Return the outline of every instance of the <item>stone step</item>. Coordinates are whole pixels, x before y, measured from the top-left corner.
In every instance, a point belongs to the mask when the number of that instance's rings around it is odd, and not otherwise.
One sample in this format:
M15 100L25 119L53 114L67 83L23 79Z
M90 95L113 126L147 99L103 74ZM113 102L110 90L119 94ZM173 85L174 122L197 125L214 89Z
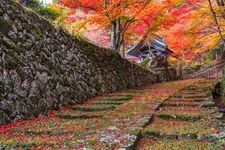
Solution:
M204 98L175 98L173 97L168 100L170 101L184 101L197 102L201 102L207 100Z
M84 115L58 115L57 117L64 119L89 119L100 118L104 116L102 115L88 115L82 114Z
M157 117L163 119L167 119L165 120L170 119L174 120L187 121L192 121L193 122L198 120L201 119L201 116L193 116L183 115L179 115L165 114L156 114Z
M142 134L146 136L146 135L149 136L159 139L174 139L172 140L180 139L184 139L189 140L194 139L198 139L198 134L171 134L156 132L147 131Z
M108 110L112 110L116 108L115 105L108 105L104 106L80 106L72 107L73 110L78 111L90 112L95 111L101 111Z
M219 131L215 128L215 124L211 123L210 123L206 120L202 120L191 122L193 121L182 121L176 120L162 119L158 117L154 117L153 122L146 127L143 131L144 133L146 132L162 134L176 135L193 134L204 134L202 135L209 134L213 134L218 132Z
M200 105L200 108L208 108L215 107L215 102L211 101L207 101L205 102Z
M186 139L171 139L155 138L151 136L145 135L144 135L138 144L137 149L144 150L210 150L214 149L213 144L207 141L201 141L187 137Z
M212 111L207 110L209 109L204 108L200 108L197 106L182 106L178 107L168 106L163 106L154 114L157 116L163 118L175 119L186 120L196 120L204 117L210 115Z
M156 139L160 139L173 140L177 141L178 140L196 140L208 142L216 141L218 137L216 137L220 134L196 134L198 133L190 134L171 134L156 132L152 132L148 131L150 132L145 132L142 134L142 138L144 136L148 136L152 137Z
M185 101L171 101L169 100L165 102L161 105L164 106L175 106L173 107L178 106L200 106L202 104L204 104L202 103L206 101L199 102Z
M125 103L127 101L96 101L91 103L93 105L121 105Z
M119 93L117 94L107 94L107 97L117 97L115 96L120 97L132 97L136 94L132 93L127 94L129 93Z
M114 97L115 96L111 97L107 97L97 99L100 100L113 101L125 101L130 100L134 97L132 96L128 96L122 97L118 96Z
M207 98L207 95L202 95L200 94L190 95L178 94L171 97L176 98Z

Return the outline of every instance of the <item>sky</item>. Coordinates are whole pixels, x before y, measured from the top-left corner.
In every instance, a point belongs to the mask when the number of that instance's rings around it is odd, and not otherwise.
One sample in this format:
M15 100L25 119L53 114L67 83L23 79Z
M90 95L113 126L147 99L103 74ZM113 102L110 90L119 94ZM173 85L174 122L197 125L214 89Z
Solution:
M44 3L42 4L50 4L54 1L52 0L39 0Z

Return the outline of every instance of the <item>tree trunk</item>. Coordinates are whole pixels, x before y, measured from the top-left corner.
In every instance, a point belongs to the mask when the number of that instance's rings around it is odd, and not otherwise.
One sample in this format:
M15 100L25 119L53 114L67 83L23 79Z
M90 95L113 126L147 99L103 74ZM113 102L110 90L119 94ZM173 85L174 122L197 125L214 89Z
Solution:
M123 30L122 28L120 19L116 19L118 20L112 22L111 27L112 25L111 30L111 47L114 51L119 52L120 52L120 51L122 44L122 30Z
M113 21L111 25L111 49L115 51L116 51L116 23L117 25L116 21Z
M121 31L122 29L120 20L119 18L116 22L116 51L119 52L120 50L120 49L122 42L121 32L122 33Z
M122 49L122 50L121 54L124 59L126 55L125 54L125 42L123 38L122 39L121 45Z
M218 6L224 6L224 0L216 0Z
M217 28L219 34L223 43L225 49L225 39L223 37L220 26L219 25L218 19L217 18L216 13L213 8L211 1L212 0L208 0L209 5L210 9L211 12L215 21ZM223 53L224 55L224 51L223 49Z
M183 77L183 64L182 60L178 60L178 70L177 68L178 72L178 77L182 79Z

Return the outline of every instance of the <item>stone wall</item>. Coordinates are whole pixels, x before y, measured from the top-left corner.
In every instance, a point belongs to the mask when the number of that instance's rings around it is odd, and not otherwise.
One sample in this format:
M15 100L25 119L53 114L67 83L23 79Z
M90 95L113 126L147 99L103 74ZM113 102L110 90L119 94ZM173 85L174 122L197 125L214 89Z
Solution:
M41 114L47 114L48 110L62 107L77 103L81 103L90 98L107 92L140 86L149 83L153 83L161 80L158 75L153 74L123 59L117 54L112 53L108 50L97 47L84 41L78 39L72 36L59 27L54 27L50 23L33 12L24 8L16 3L12 0L1 0L0 3L0 124L3 124L20 119L27 119L35 117ZM169 80L176 75L166 75Z

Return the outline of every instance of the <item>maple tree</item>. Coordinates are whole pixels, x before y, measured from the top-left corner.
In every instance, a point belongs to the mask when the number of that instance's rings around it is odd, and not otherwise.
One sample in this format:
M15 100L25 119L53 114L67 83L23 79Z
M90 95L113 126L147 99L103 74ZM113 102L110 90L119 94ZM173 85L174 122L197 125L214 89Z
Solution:
M212 1L210 0L206 1L202 0L168 0L160 1L138 0L127 0L125 1L119 0L60 0L60 6L66 12L62 18L65 18L62 24L72 32L86 37L98 45L105 47L110 47L116 51L125 53L126 46L141 42L148 41L158 36L164 37L170 48L175 51L175 56L179 58L180 61L184 61L188 63L197 56L205 52L206 51L215 49L219 45L224 43L224 16L223 0Z
M110 36L110 42L108 37L106 41L110 43L112 49L118 52L122 49L124 50L125 43L132 43L145 40L154 38L157 31L163 28L167 28L172 25L176 22L175 17L172 16L168 10L172 9L180 0L151 1L147 0L128 0L124 1L120 0L84 0L61 0L61 5L69 7L72 10L68 14L68 18L70 18L70 23L72 24L78 22L74 18L74 14L81 9L87 14L83 19L84 24L80 23L81 27L88 24L95 25L100 28L101 32L106 31L105 33L110 32L110 35L105 34L104 37ZM77 25L75 29L78 29Z
M173 11L173 15L179 20L170 30L165 31L164 34L169 45L173 49L175 49L177 55L178 55L183 59L189 62L193 59L200 54L204 53L206 51L215 49L218 45L223 44L224 46L224 19L223 15L224 11L220 5L216 5L216 1L212 1L210 0L206 1L198 0L184 1L180 7Z

